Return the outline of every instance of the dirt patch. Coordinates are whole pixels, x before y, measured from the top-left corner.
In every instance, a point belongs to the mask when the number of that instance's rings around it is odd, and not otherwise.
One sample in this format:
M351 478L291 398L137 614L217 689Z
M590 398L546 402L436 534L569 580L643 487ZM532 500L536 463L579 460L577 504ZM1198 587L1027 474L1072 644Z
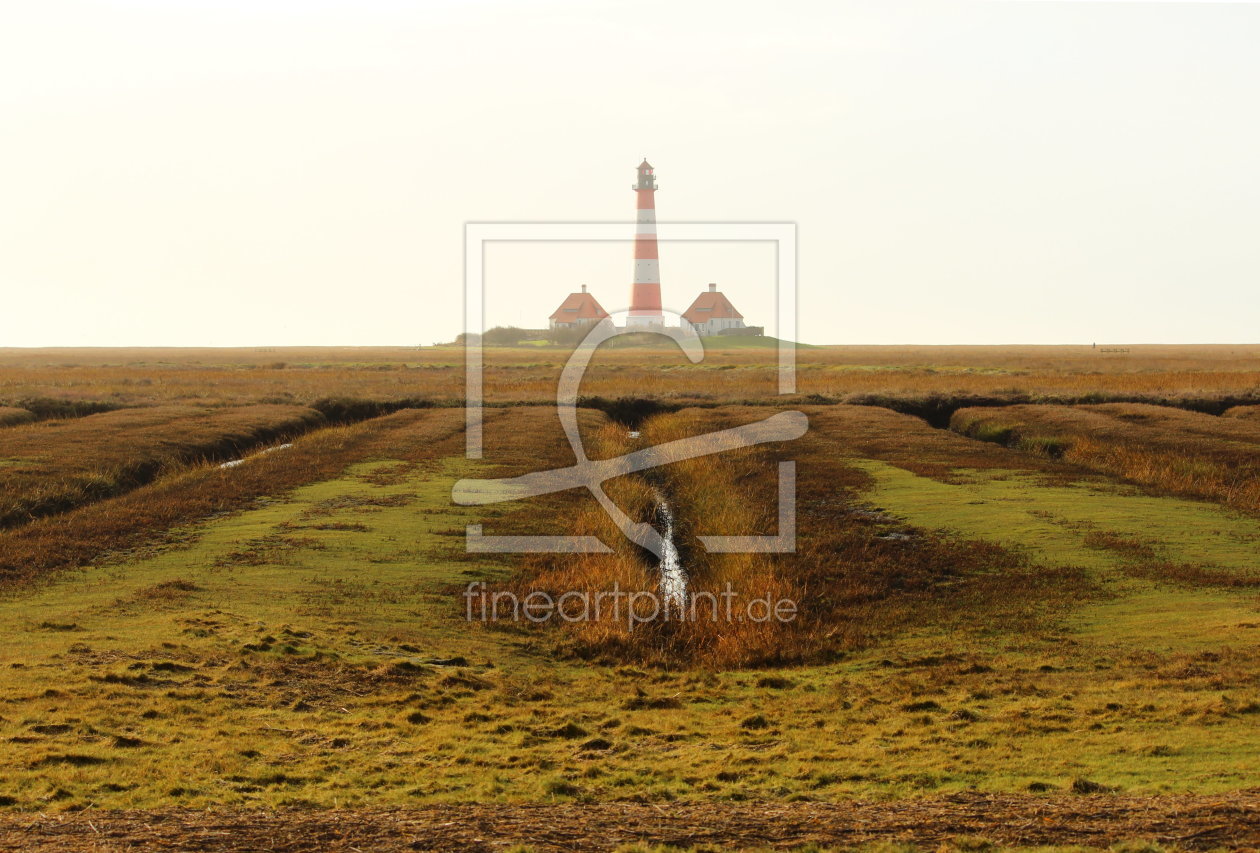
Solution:
M134 595L134 600L138 602L147 602L156 604L164 602L168 603L183 602L193 593L202 590L195 583L182 579L172 579L140 590Z
M432 674L430 667L402 660L374 664L351 664L328 658L274 658L270 655L258 654L244 658L222 674L215 683L223 692L242 704L269 707L304 705L312 707L345 701L346 696L362 697L392 690L416 689L428 682ZM283 641L268 637L245 648L252 652L268 651L277 644L283 651Z
M387 496L355 494L342 495L322 501L304 512L302 517L310 518L328 515L337 510L368 510L406 506L410 502L417 498L416 493L404 493Z
M252 566L286 562L286 555L296 551L309 550L324 550L327 546L319 540L311 537L291 537L272 534L243 543L242 548L231 552L216 560L216 565L223 566L243 565Z
M408 810L142 811L11 814L0 816L0 850L43 851L85 850L108 851L143 848L252 851L376 850L490 851L518 842L538 851L611 850L626 844L662 844L698 849L791 848L809 844L847 847L864 843L903 842L925 847L981 840L1003 845L1077 845L1100 848L1122 841L1140 839L1192 850L1260 845L1260 791L1222 796L1147 797L1104 795L1040 796L971 794L888 802L796 803L694 803L658 805L638 803L433 806Z

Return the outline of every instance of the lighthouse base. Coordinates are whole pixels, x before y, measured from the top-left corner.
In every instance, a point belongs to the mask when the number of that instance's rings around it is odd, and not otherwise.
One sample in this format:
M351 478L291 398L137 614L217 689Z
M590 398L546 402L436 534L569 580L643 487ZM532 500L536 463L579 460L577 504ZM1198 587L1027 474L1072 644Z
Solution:
M663 315L628 315L626 318L626 328L641 328L664 327L665 320Z

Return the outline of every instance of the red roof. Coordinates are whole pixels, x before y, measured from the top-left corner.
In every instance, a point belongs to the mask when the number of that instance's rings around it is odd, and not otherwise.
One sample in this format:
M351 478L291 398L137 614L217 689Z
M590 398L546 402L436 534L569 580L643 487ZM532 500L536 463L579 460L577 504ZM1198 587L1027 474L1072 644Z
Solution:
M572 292L548 319L566 322L572 322L579 319L601 319L609 316L607 312L603 309L593 295L587 292Z
M683 315L686 320L692 323L703 323L710 319L742 319L743 315L738 312L723 293L716 291L706 291L701 293Z

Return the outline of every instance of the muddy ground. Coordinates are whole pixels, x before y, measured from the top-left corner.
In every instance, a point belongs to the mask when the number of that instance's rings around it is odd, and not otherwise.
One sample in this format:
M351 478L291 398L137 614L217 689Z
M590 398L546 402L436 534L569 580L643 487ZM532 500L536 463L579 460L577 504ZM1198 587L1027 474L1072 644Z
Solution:
M149 849L216 851L432 850L439 851L490 851L521 844L540 851L609 850L635 843L706 849L758 848L787 849L810 843L841 847L878 842L906 842L931 849L962 840L957 847L976 849L980 838L1002 846L1076 845L1102 848L1121 841L1146 840L1168 847L1194 850L1260 848L1260 789L1221 796L1133 796L1100 794L1050 797L1019 795L965 795L884 802L800 803L693 803L662 805L633 803L434 806L407 810L203 811L95 811L0 815L0 851L115 851Z

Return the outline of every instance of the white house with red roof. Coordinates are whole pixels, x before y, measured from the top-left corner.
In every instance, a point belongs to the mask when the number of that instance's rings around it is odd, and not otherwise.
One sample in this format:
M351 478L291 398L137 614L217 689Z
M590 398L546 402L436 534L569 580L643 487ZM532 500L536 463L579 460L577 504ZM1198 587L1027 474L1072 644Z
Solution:
M701 336L716 335L727 329L739 329L745 327L743 316L723 293L717 290L716 284L710 283L706 292L702 292L682 315L684 320Z
M583 284L580 292L570 293L549 319L551 329L565 329L592 325L609 316L592 294L587 292L587 286Z

